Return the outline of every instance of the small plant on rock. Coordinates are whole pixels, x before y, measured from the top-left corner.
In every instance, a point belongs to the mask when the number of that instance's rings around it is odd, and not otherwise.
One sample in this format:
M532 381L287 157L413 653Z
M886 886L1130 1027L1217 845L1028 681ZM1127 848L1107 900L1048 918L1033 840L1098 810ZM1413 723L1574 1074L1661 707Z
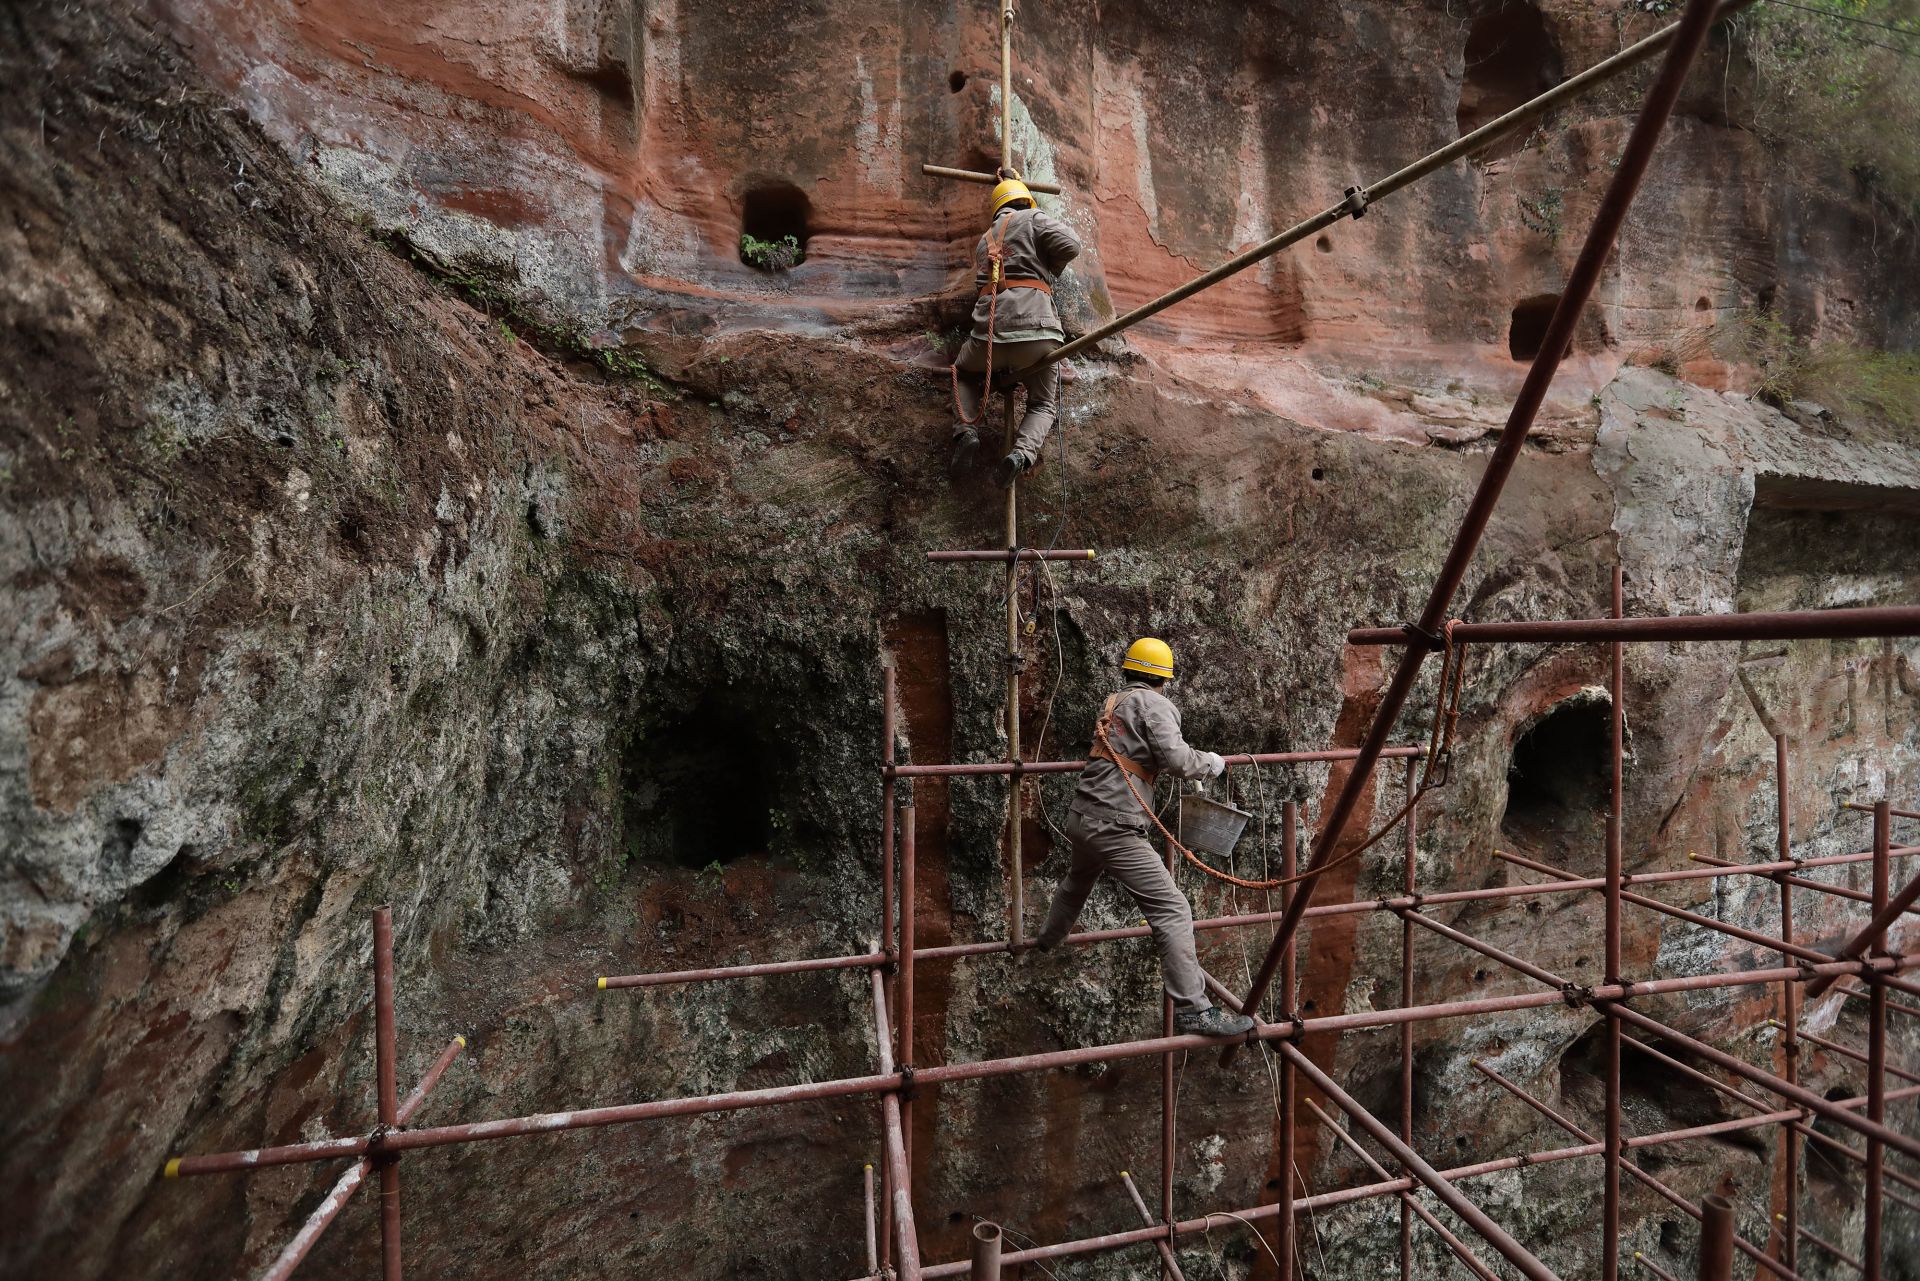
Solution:
M797 237L790 235L770 240L764 240L749 233L742 235L740 242L740 258L747 265L766 272L785 272L805 260Z
M1531 197L1519 197L1520 220L1528 229L1545 237L1551 245L1557 246L1563 227L1564 201L1562 188L1550 187Z

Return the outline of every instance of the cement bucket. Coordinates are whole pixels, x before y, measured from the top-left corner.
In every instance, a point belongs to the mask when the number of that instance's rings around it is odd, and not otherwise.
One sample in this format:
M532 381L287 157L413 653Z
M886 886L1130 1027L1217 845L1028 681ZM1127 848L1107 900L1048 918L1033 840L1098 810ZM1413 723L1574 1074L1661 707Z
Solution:
M1181 796L1179 824L1181 842L1195 852L1220 857L1229 857L1252 817L1251 814L1230 804L1212 799L1199 792L1189 792Z

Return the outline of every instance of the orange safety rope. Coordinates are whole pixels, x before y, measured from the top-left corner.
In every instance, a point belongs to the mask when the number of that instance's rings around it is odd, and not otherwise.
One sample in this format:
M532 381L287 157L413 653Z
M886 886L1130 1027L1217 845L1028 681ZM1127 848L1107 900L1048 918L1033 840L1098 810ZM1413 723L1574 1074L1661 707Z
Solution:
M1164 824L1135 787L1130 773L1122 766L1121 775L1131 795L1171 846L1202 873L1243 888L1265 890L1295 884L1317 877L1360 856L1396 828L1428 793L1450 782L1451 751L1458 724L1465 671L1465 644L1456 644L1453 633L1460 620L1453 619L1443 629L1444 657L1433 724L1420 783L1404 805L1363 843L1330 862L1292 876L1260 881L1245 880L1211 866L1182 844ZM1111 755L1118 756L1107 735L1111 709L1096 723L1095 742Z

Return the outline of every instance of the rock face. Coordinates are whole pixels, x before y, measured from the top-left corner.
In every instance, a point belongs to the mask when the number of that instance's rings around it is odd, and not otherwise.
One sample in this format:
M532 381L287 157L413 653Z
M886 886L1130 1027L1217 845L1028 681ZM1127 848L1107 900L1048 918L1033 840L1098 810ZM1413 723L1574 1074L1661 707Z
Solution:
M370 1123L369 910L395 906L404 1081L461 1031L471 1044L420 1117L431 1123L870 1072L865 988L834 974L594 995L593 976L862 950L877 928L881 664L896 666L907 760L994 759L1003 657L999 571L926 564L924 550L997 542L998 491L946 471L941 331L956 325L981 192L919 177L922 159L986 168L997 151L990 7L228 4L182 0L142 14L25 4L1 16L0 201L0 534L8 609L0 640L0 993L5 1000L4 1276L228 1276L258 1268L321 1197L332 1166L159 1183L165 1156L364 1131ZM1032 637L1022 739L1050 759L1080 754L1119 644L1146 631L1174 642L1194 742L1267 751L1352 741L1379 695L1380 655L1341 646L1349 624L1405 619L1423 597L1522 371L1530 320L1557 291L1630 118L1625 89L1144 326L1069 382L1059 451L1029 487L1024 540L1100 547L1098 561L1023 578ZM1915 341L1913 236L1869 238L1870 201L1729 128L1725 105L1754 90L1723 46L1692 91L1457 606L1471 619L1599 614L1618 559L1631 614L1912 602L1920 588L1920 441L1744 397L1746 371L1700 362L1680 382L1639 356L1765 297L1804 331L1900 347ZM1090 243L1063 295L1077 324L1125 309L1612 50L1651 21L1586 6L1192 6L1181 16L1112 0L1022 13L1015 152ZM860 1165L877 1154L870 1106L822 1104L435 1151L406 1161L409 1266L440 1276L837 1277L860 1272ZM1629 653L1628 867L1775 850L1772 725L1792 743L1791 835L1808 855L1866 847L1852 799L1920 796L1920 646L1909 642L1640 646ZM920 1093L914 1189L929 1257L959 1257L972 1215L1041 1241L1134 1225L1113 1173L1157 1164L1157 1065L1134 1062ZM1607 656L1592 646L1475 651L1454 779L1423 813L1416 873L1427 890L1515 878L1498 847L1589 874L1599 865ZM924 1061L1118 1041L1153 1027L1158 975L1146 948L1121 943L1034 967L987 959L924 968L915 1037ZM1597 1125L1594 1016L1570 1009L1423 1025L1416 1040L1418 1145L1444 1164L1571 1142L1471 1071L1477 1057ZM1252 1059L1182 1068L1176 1194L1181 1213L1258 1203L1274 1188L1272 1081ZM999 938L1006 912L997 784L919 783L922 941ZM1474 1196L1564 1276L1593 1274L1596 1167L1570 1161L1475 1183ZM1343 915L1306 934L1301 1007L1321 1013L1397 1002L1397 923ZM1542 895L1441 918L1579 982L1599 965L1598 899ZM1648 1153L1647 1166L1686 1196L1731 1188L1748 1237L1765 1239L1774 1135ZM1629 969L1671 975L1771 962L1768 955L1642 911L1629 918ZM1385 1201L1317 1218L1311 1275L1358 1279L1394 1265L1395 1211ZM1771 1063L1770 994L1747 988L1647 1005L1688 1031ZM1235 779L1258 823L1240 869L1276 861L1280 801L1299 798L1310 826L1333 785L1322 768ZM1398 1108L1392 1032L1307 1047L1384 1116ZM1647 1060L1627 1083L1634 1132L1733 1115ZM1416 1000L1524 989L1470 954L1422 937ZM1771 931L1775 888L1729 880L1663 886L1662 899ZM1808 1220L1829 1240L1858 1241L1854 1170L1809 1159ZM1046 895L1068 788L1035 784L1027 818L1028 898ZM319 1276L374 1267L371 1201L358 1201L305 1265ZM1662 1202L1629 1194L1630 1243L1684 1269L1692 1229ZM1182 1251L1189 1276L1272 1275L1251 1236L1220 1231ZM1403 873L1394 843L1320 887L1325 902L1393 892ZM1370 1177L1308 1126L1301 1176L1316 1191ZM1799 937L1839 937L1859 905L1801 893ZM739 260L741 235L797 241L805 261L771 275ZM1265 940L1214 935L1202 959L1233 983ZM1821 1091L1860 1093L1858 1065L1818 1053L1802 1069ZM1890 1275L1916 1274L1916 1220L1891 1208ZM1809 1027L1861 1044L1857 1002L1810 1007ZM1189 880L1198 915L1263 906ZM1058 1276L1149 1275L1150 1260L1118 1255ZM1103 889L1084 923L1127 924L1131 909ZM1920 1038L1896 1022L1895 1060L1920 1062ZM1425 735L1429 689L1401 733Z

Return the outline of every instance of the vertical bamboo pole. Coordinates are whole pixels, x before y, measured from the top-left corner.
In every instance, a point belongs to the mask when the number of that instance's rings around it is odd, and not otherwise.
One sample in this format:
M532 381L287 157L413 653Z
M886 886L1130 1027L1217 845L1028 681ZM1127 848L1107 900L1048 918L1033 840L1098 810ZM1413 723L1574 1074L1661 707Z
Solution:
M916 840L915 807L909 804L900 807L901 857L901 887L899 976L897 999L899 1012L898 1062L901 1069L910 1072L914 1064L914 968L917 906L916 885ZM913 1099L910 1093L903 1091L900 1104L904 1153L905 1204L911 1206L913 1141Z
M1865 1216L1862 1251L1866 1281L1881 1281L1883 1255L1882 1242L1885 1145L1883 1140L1868 1136L1866 1157ZM1883 975L1877 970L1869 976L1869 1033L1867 1076L1867 1118L1877 1124L1885 1122L1886 1035L1886 989ZM1877 920L1885 909L1889 898L1890 804L1883 798L1874 807L1874 855L1872 865L1872 915ZM1884 930L1869 940L1870 956L1886 956Z
M1621 902L1623 863L1624 644L1616 641L1611 645L1610 726L1611 787L1606 828L1605 967L1608 984L1620 983L1622 970ZM1618 1276L1621 1203L1622 1117L1621 1080L1621 1023L1608 1004L1605 1037L1605 1180L1603 1196L1603 1224L1602 1281L1616 1281ZM1614 566L1610 607L1614 618L1624 617L1624 568Z
M895 667L883 667L882 760L886 770L883 774L882 861L882 947L892 949L895 967L901 963L895 911L895 803L896 785L890 769L896 764L896 733L895 716L897 673ZM891 1181L892 1165L883 1158L881 1165L882 1194L880 1200L881 1224L879 1239L882 1267L891 1267L893 1240ZM898 1014L893 1004L896 988L892 980L881 973L882 995L889 1009ZM881 1107L883 1131L885 1109Z
M895 737L896 670L885 666L882 678L882 732L883 792L881 854L881 935L883 946L890 947L895 944L894 915L894 865L895 849L894 804L896 786L892 771L896 763Z
M1790 1271L1796 1271L1799 1233L1799 1181L1800 1135L1790 1122L1782 1126L1782 1172L1785 1230L1780 1239L1780 1262ZM1798 1085L1799 1052L1798 1031L1800 988L1796 982L1789 980L1782 982L1782 1077L1791 1085ZM1789 760L1786 736L1774 735L1777 802L1777 857L1781 862L1791 859L1789 803ZM1781 922L1780 937L1786 944L1794 943L1793 888L1789 877L1778 877Z
M391 907L381 906L374 914L375 1033L378 1119L383 1131L399 1127L396 1069L396 1048ZM398 1156L387 1155L380 1158L380 1215L384 1281L402 1281L400 1202Z
M1169 1225L1175 1222L1173 1211L1173 1175L1175 1155L1175 1068L1173 1051L1162 1055L1161 1072L1162 1117L1161 1121L1160 1207L1162 1222ZM1162 1034L1169 1037L1173 1034L1174 1011L1171 997L1163 991L1163 1019ZM1175 869L1175 852L1170 839L1165 844L1164 854L1170 877ZM1170 1273L1164 1258L1161 1265L1161 1277L1166 1278Z
M1413 1074L1413 1024L1405 1021L1400 1028L1400 1138L1412 1148ZM1417 831L1415 805L1416 759L1407 758L1404 775L1409 804L1405 820L1403 891L1410 897L1416 894ZM1403 1009L1413 1005L1414 948L1412 920L1402 914L1401 919L1401 981L1400 1002ZM1400 1226L1399 1249L1402 1281L1412 1281L1412 1230L1413 1204L1409 1196L1400 1199Z
M1280 1103L1281 1113L1279 1155L1281 1168L1276 1262L1280 1281L1294 1281L1296 1240L1293 1208L1295 1199L1296 1075L1292 1062L1283 1057L1280 1066ZM1289 799L1283 806L1282 878L1291 878L1297 871L1298 802ZM1297 983L1295 940L1289 939L1282 955L1280 972L1282 1016L1289 1019L1297 1017L1295 1006ZM1282 889L1283 911L1300 887L1289 884Z
M1019 633L1017 500L1018 478L1007 485L1005 536L1009 554L1006 575L1006 727L1009 762L1016 767L1008 779L1007 843L1009 852L1009 938L1016 949L1024 943L1024 895L1021 817L1024 778L1018 767L1021 760L1020 701L1022 659ZM1014 431L1014 399L1011 391L1005 394L1007 449L1011 453Z
M1006 712L1009 761L1017 766L1020 760L1020 665L1018 585L1018 476L1014 476L1007 485L1005 504L1005 540L1008 551L1006 586L1007 644ZM1024 942L1024 897L1021 810L1023 779L1017 768L1009 778L1008 825L1007 841L1010 861L1009 938L1016 948ZM1012 168L1011 121L1012 56L1011 41L1014 11L1009 1L1000 10L1001 125L1001 169ZM1011 387L1004 394L1004 453L1012 453L1016 436L1015 397ZM983 398L991 395L991 387L984 387Z

